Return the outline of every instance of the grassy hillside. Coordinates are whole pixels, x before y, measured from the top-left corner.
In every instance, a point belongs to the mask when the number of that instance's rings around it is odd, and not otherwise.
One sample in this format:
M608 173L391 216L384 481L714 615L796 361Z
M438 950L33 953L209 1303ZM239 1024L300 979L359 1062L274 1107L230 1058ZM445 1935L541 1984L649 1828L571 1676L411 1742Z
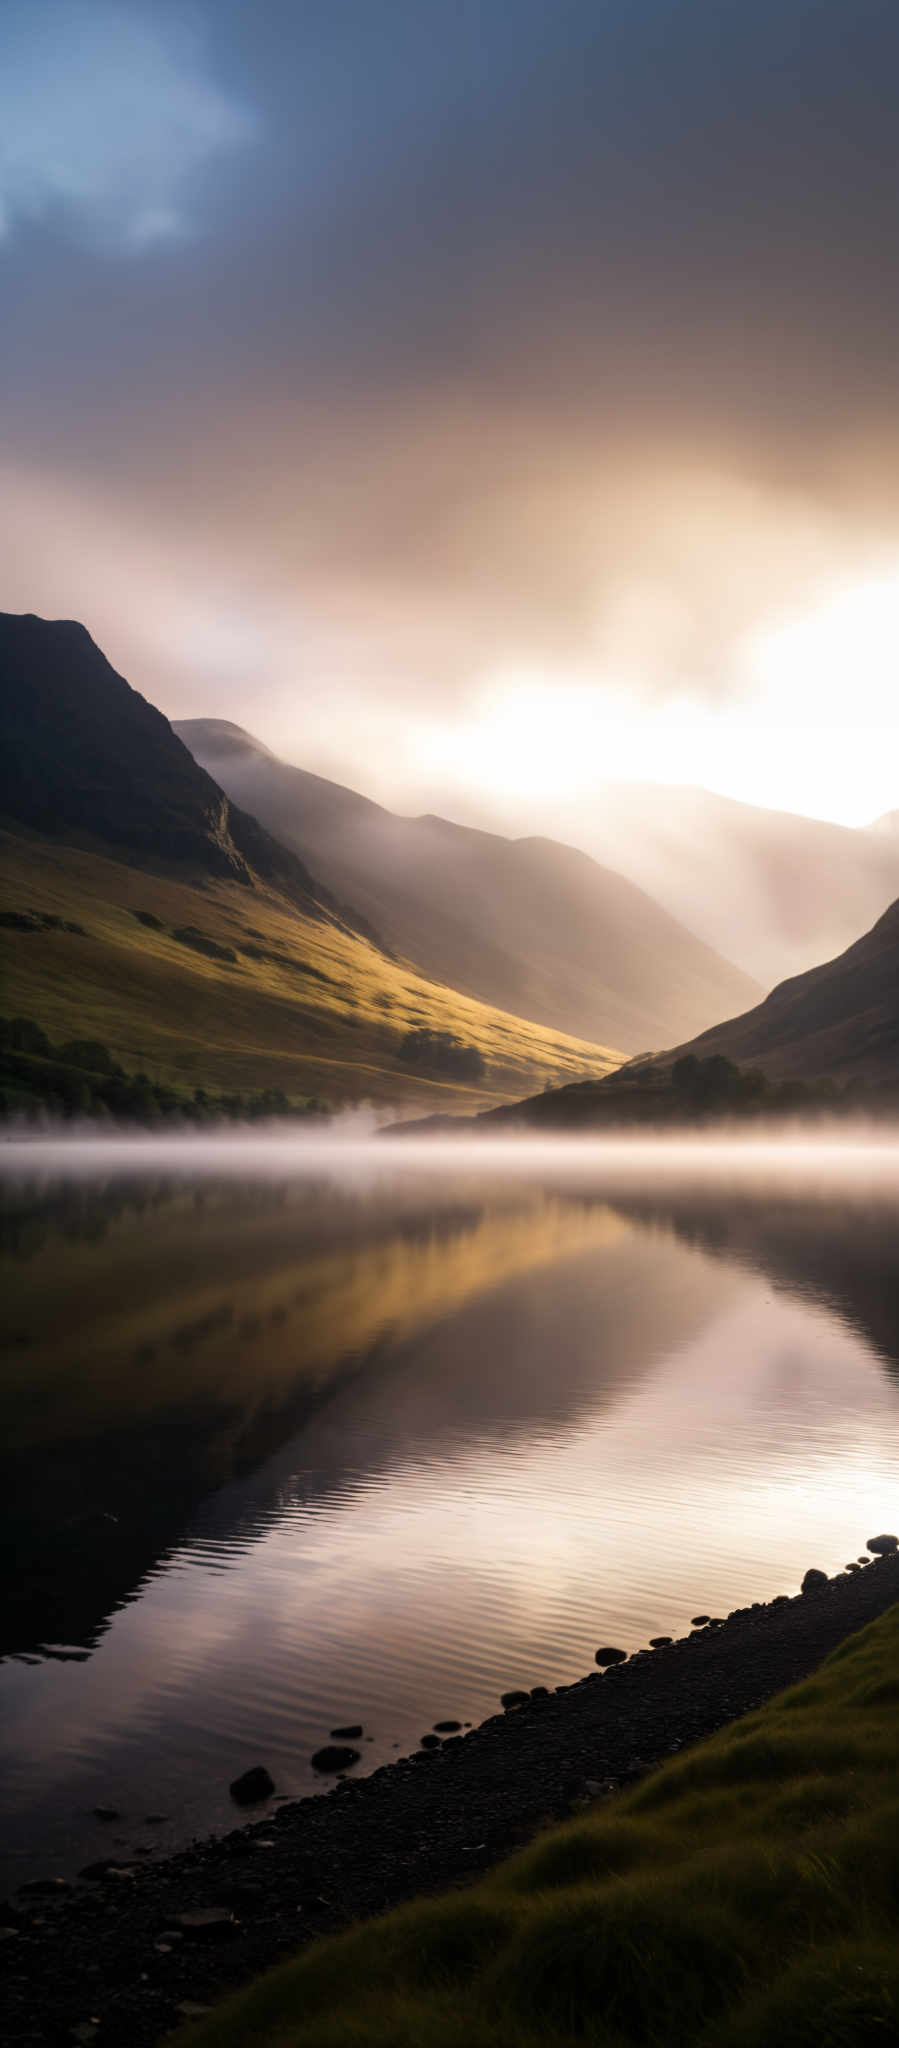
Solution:
M198 2048L433 2048L566 2048L580 2040L601 2048L859 2048L899 2039L899 1962L895 1934L899 1878L899 1607L839 1647L814 1676L646 1779L642 1785L550 1832L471 1890L419 1903L309 1950L176 2037Z
M544 838L511 839L434 817L398 817L358 793L280 761L244 731L223 721L193 720L174 727L218 784L301 857L338 897L355 905L391 946L438 978L494 1005L567 1032L609 1040L633 1053L671 1043L758 999L761 985L706 945L624 876L572 847Z
M516 1097L543 1081L608 1070L620 1055L502 1013L430 980L311 904L307 913L263 883L250 888L225 877L151 873L108 855L12 832L0 832L0 1001L4 1015L32 1017L54 1042L77 1038L99 1039L129 1073L139 1071L170 1085L248 1091L279 1087L293 1102L315 1095L336 1104L362 1101L474 1107ZM442 1070L425 1045L415 1065L401 1055L404 1039L422 1031L450 1035L483 1057L484 1074L472 1080Z

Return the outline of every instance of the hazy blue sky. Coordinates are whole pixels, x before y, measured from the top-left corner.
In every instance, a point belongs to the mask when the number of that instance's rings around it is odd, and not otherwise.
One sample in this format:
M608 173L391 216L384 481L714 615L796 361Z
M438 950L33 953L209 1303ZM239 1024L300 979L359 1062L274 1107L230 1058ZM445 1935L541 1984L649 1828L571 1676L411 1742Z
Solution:
M899 802L895 768L899 688L899 267L896 262L899 12L893 0L481 0L270 0L131 5L105 0L6 0L0 15L0 278L2 606L82 617L128 677L170 713L230 715L294 758L402 805L550 827L564 812L570 837L604 775L696 780L744 797L857 821Z

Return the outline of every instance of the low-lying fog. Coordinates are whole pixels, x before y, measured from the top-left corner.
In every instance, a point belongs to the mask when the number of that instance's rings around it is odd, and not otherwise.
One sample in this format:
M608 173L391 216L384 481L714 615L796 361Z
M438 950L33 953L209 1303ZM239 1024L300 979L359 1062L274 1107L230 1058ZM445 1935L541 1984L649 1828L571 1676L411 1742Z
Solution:
M348 1111L324 1128L307 1130L292 1122L222 1126L208 1131L149 1132L80 1130L68 1124L34 1133L9 1133L0 1145L0 1175L47 1173L70 1175L161 1170L193 1176L324 1174L338 1180L410 1177L558 1174L651 1183L657 1179L734 1176L758 1182L770 1175L815 1187L820 1180L891 1184L899 1179L899 1124L863 1119L785 1128L783 1124L727 1127L704 1133L535 1135L527 1133L410 1135L386 1134L372 1111Z

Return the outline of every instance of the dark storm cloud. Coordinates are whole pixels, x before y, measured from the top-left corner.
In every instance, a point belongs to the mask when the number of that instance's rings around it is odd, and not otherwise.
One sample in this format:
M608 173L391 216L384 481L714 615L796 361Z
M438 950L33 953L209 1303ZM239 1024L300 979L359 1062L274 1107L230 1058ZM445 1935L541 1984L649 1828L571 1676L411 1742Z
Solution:
M651 589L665 616L646 674L716 678L771 573L801 507L812 532L792 550L796 587L829 561L836 528L873 545L894 527L893 438L899 387L895 237L899 12L878 0L615 0L615 4L432 4L410 0L113 9L93 0L18 10L0 110L16 110L0 252L8 399L4 443L15 474L84 498L85 518L134 520L148 549L171 543L197 577L197 550L241 566L252 606L289 594L307 616L347 619L373 669L463 688L476 654L528 648L585 664L615 644L621 588ZM689 564L671 541L679 492L689 527L734 519L744 557L748 527L768 528L742 588L709 591L708 550L700 532ZM153 58L127 80L128 37ZM677 582L675 627L664 578ZM720 505L702 481L723 477Z

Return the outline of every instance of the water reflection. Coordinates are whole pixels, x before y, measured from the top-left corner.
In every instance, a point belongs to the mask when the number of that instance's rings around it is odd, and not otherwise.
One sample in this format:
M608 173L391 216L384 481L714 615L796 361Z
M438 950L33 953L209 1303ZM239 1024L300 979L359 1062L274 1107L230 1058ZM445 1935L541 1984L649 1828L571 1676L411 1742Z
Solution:
M253 1179L155 1176L8 1186L1 1221L4 1343L2 1503L17 1562L4 1621L3 1699L14 1860L71 1867L109 1844L88 1817L94 1803L173 1815L162 1843L231 1819L225 1786L245 1760L266 1759L284 1792L311 1789L308 1755L331 1725L361 1717L374 1738L365 1761L380 1762L445 1714L479 1718L508 1683L562 1682L587 1668L600 1633L631 1647L684 1626L691 1615L793 1587L808 1562L838 1567L875 1525L897 1520L895 1196L881 1170L875 1186L775 1192L768 1181L640 1185L553 1161L544 1172L477 1175L462 1161L427 1182L398 1166L350 1179L324 1171Z

